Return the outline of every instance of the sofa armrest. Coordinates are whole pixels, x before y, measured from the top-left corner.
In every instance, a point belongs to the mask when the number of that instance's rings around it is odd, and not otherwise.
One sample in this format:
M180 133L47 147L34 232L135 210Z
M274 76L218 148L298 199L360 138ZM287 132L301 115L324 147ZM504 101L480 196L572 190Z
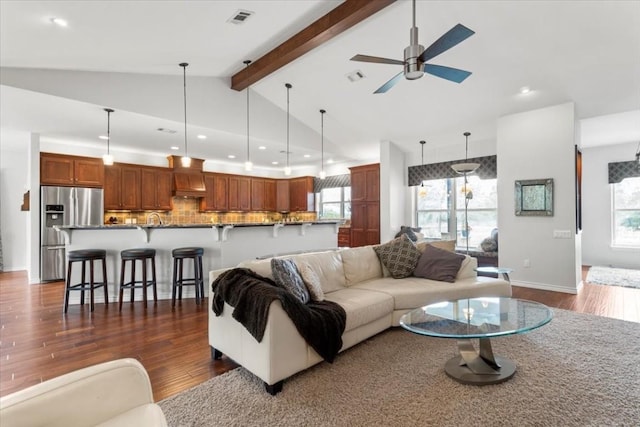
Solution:
M152 415L155 425L166 426L166 421L159 408L154 405L153 395L148 375L141 363L134 359L120 359L81 369L43 382L28 388L0 398L0 419L3 425L15 427L26 426L84 426L95 425L106 422L120 415L139 407L152 406L152 414L147 411L147 415ZM138 420L135 425L141 426L153 424Z

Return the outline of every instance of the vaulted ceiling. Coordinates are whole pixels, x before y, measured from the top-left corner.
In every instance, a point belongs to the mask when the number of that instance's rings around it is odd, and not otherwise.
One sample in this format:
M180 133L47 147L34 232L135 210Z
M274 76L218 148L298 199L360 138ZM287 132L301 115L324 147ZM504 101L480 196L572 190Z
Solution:
M349 61L355 53L401 59L410 37L411 1L399 0L251 85L252 115L252 145L267 147L254 153L255 164L269 169L274 161L283 161L286 104L285 81L293 85L290 108L294 129L290 152L300 164L319 161L320 107L328 110L325 119L326 157L341 161L376 160L380 140L390 140L409 153L419 154L419 139L429 140L430 149L464 144L462 132L472 131L472 144L495 141L497 119L503 115L573 101L586 133L583 140L586 145L629 142L640 140L640 1L418 1L416 22L420 43L427 46L459 22L475 31L475 35L434 59L432 63L470 70L473 74L460 85L429 75L414 81L403 80L385 95L372 93L400 70L398 66ZM245 93L231 90L231 76L242 70L244 59L256 60L344 2L324 0L192 1L121 2L99 1L5 1L0 2L1 123L3 135L15 131L38 131L42 138L88 144L103 144L96 136L103 132L105 118L101 109L127 97L113 120L125 149L168 154L170 144L181 144L181 135L159 135L157 127L182 129L182 71L177 63L189 62L189 131L196 156L224 161L233 151L241 162L246 145ZM215 86L228 87L229 95L212 100L199 96ZM241 25L226 22L239 9L255 12ZM93 87L74 88L73 79L94 82ZM366 77L353 83L346 76L357 70ZM50 21L54 17L66 19L68 27L59 27ZM196 134L208 135L206 142L195 141ZM526 85L532 90L526 95L518 92Z

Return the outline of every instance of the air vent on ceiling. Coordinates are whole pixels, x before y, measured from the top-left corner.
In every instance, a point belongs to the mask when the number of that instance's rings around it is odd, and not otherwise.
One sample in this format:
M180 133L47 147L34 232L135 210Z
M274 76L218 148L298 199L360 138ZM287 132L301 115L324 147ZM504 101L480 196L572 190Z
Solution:
M240 24L245 22L248 18L254 14L254 12L246 10L238 9L227 21L227 22L235 24Z
M171 134L174 134L178 131L174 130L160 127L161 128L157 128L157 132L158 131Z
M356 70L346 75L350 82L355 82L365 77L365 76L360 70Z

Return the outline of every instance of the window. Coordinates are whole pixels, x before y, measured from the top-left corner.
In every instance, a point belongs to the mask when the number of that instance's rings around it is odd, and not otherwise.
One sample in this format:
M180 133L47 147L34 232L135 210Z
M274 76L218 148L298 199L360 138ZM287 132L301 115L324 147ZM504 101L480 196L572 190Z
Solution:
M351 219L351 187L337 187L335 188L326 188L321 190L317 195L319 201L318 204L318 216L323 219Z
M620 183L612 184L612 212L613 246L634 247L640 247L640 177L624 178Z
M464 177L425 181L422 186L416 187L417 197L417 226L422 227L422 233L428 238L435 238L456 239L458 247L466 247L468 238L469 249L477 249L483 239L490 236L493 229L497 227L497 179L482 180L476 176L468 176L468 188L472 196L467 207L467 215L469 227L469 237L464 226L465 198L466 192L464 184Z

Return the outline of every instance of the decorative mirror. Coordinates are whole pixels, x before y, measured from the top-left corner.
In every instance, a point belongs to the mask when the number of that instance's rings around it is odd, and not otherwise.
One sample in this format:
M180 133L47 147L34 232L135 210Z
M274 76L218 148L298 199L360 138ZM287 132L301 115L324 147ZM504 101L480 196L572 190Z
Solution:
M519 180L515 182L515 216L553 216L553 179L538 179L536 180Z

